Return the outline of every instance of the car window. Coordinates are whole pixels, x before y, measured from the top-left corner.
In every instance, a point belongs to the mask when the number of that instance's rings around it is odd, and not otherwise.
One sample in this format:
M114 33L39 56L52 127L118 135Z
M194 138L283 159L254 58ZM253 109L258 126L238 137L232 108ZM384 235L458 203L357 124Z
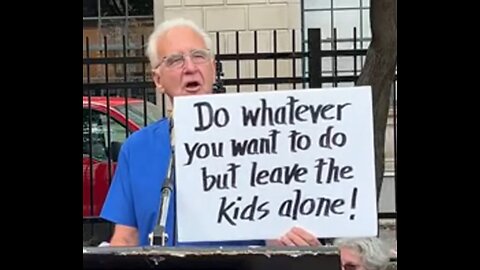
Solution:
M88 109L84 109L83 112L83 155L91 155L95 159L105 160L107 156L106 153L106 144L103 130L103 124L99 116L99 112L92 110L91 121L91 127L90 124L90 118ZM89 135L91 130L91 136Z
M147 102L146 113L146 122L145 124L144 102L132 102L128 104L128 117L133 121L139 126L142 127L150 124L155 122L163 117L163 113L161 109L153 103ZM126 114L125 105L118 105L114 107L124 115Z
M108 156L108 137L107 114L91 109L91 126L90 128L89 114L89 109L83 109L83 154L89 156L91 151L92 158L100 160L106 160ZM114 119L110 117L110 141L124 142L128 134L126 134L126 128ZM90 130L91 128L91 138L90 135ZM91 143L91 150L90 147L90 141Z
M126 127L114 119L110 117L110 142L114 141L123 143L127 137L132 133L130 132L126 133ZM104 129L104 133L105 141L109 140L108 139L107 120L108 119L106 114L102 113L100 113L100 117L103 123L104 122L105 124Z

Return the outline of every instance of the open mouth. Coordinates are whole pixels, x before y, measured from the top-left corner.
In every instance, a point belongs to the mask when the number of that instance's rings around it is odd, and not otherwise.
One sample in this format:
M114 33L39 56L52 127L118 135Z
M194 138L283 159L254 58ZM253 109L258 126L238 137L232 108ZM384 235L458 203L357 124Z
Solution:
M187 83L186 82L185 89L190 92L192 91L196 91L199 90L201 86L199 82L197 81L192 81Z

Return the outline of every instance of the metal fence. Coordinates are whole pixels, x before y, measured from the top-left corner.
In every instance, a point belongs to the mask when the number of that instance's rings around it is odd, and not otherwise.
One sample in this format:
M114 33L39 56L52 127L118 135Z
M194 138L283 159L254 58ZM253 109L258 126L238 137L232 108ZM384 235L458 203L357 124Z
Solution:
M150 65L144 53L145 37L141 38L139 48L127 48L126 38L123 37L121 50L111 50L106 36L96 50L90 50L91 45L87 37L84 44L83 72L84 118L84 163L83 191L84 215L84 244L93 245L103 240L107 240L111 232L111 225L97 218L115 168L115 157L118 151L118 140L124 139L150 121L149 113L160 108L152 118L166 115L166 107L167 101L164 95L157 96L150 75ZM345 83L353 85L358 78L367 49L357 48L358 41L355 27L349 49L339 49L335 28L331 39L322 39L321 29L308 29L307 51L302 51L303 46L295 41L299 31L291 30L291 50L278 51L277 30L272 30L272 51L261 53L258 49L258 32L253 30L253 52L241 52L239 32L234 32L234 53L222 53L220 32L215 35L217 77L215 85L215 92L235 92L306 88L336 87ZM259 63L269 61L273 69L270 76L259 76ZM396 74L395 82L392 86L392 105L395 137L396 133ZM396 212L379 213L379 219L396 219ZM253 64L253 72L242 74L242 67L246 63ZM347 59L353 66L349 69L339 68L339 62ZM286 65L290 67L286 75L279 76L279 65L280 61L284 70ZM225 65L233 66L234 73L225 77L224 70ZM125 109L125 104L135 109ZM138 103L138 107L131 106Z

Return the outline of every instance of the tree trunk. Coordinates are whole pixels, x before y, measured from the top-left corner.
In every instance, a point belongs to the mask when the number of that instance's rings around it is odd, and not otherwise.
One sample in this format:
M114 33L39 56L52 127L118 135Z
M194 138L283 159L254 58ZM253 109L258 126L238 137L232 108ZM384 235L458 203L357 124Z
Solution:
M373 104L374 138L376 174L377 202L378 201L383 181L384 167L384 157L385 137L392 83L393 84L396 65L397 53L396 0L370 0L370 16L372 39L368 49L364 66L357 82L357 85L370 85L372 88Z

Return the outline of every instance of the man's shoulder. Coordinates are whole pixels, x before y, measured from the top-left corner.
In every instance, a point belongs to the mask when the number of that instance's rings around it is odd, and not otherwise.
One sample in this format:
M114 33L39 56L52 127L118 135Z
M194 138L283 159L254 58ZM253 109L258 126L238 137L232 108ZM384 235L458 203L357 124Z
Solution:
M128 137L124 143L124 147L130 149L149 147L159 144L164 144L164 139L169 139L169 122L167 118L163 118L133 133Z

